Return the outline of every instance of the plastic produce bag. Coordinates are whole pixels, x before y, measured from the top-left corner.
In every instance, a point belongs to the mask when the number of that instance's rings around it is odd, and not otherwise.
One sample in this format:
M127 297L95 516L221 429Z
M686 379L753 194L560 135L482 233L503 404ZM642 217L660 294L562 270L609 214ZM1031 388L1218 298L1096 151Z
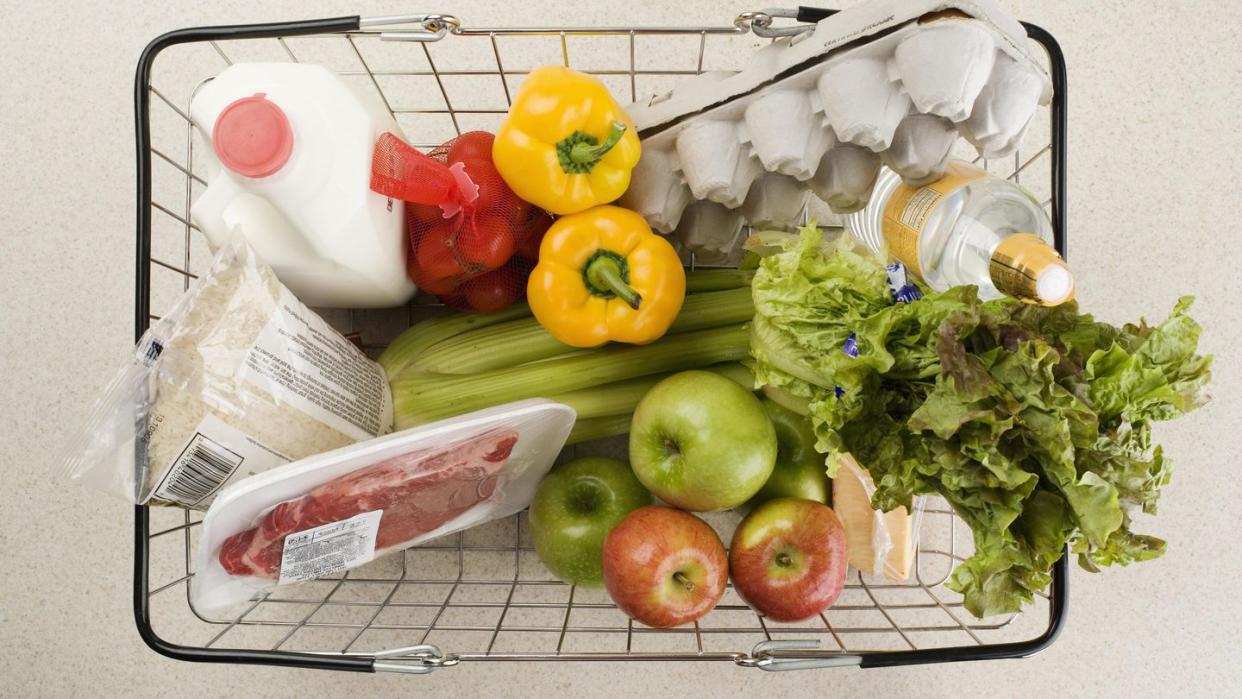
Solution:
M136 503L177 505L205 510L216 492L227 483L295 460L392 431L392 399L383 370L303 304L261 263L248 245L237 239L222 247L211 267L139 341L131 362L123 367L93 409L82 434L69 443L62 469L67 476Z
M339 574L388 553L520 511L530 503L540 480L551 467L574 422L575 412L567 405L536 399L513 403L425 425L313 457L238 482L221 493L204 518L191 594L193 606L201 613L215 613L282 586Z
M436 295L449 305L464 310L491 312L501 310L520 298L537 257L538 243L552 219L546 212L518 198L501 177L491 160L493 134L476 130L462 135L424 154L389 132L380 137L373 152L371 188L376 192L407 202L409 248L407 258L408 273L420 289Z

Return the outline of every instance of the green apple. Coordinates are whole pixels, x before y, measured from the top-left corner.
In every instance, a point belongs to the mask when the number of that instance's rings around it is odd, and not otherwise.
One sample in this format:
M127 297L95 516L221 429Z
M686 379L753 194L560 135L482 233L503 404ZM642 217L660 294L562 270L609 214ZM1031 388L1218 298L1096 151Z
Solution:
M709 371L687 371L673 375L654 386L640 401L634 413L629 443L629 452L634 472L643 485L665 502L685 510L708 511L732 508L744 503L760 489L772 473L777 451L775 430L758 398L752 393L729 379Z
M540 559L557 578L567 583L595 587L603 586L602 551L604 539L612 528L634 509L653 503L653 498L637 479L628 465L619 460L600 457L586 457L557 466L540 483L530 508L529 518L534 546Z
M807 499L827 504L829 495L829 480L826 474L825 457L814 449L816 438L809 417L799 414L769 399L763 399L762 404L775 429L777 444L776 462L771 476L755 496L746 503L748 509L780 496Z

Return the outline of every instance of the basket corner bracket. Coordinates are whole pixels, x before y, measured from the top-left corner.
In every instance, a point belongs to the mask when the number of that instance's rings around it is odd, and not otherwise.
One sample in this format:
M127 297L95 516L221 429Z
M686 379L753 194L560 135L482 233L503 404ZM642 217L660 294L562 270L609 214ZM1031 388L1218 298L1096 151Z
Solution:
M438 669L457 665L461 661L457 655L444 653L437 646L429 644L396 648L378 652L374 654L373 670L377 672L391 672L407 674L428 674Z
M745 667L756 667L762 670L772 672L819 668L860 666L862 659L860 655L841 652L825 652L819 650L819 642L815 640L791 640L770 640L757 643L749 655L740 655L733 660L737 665Z

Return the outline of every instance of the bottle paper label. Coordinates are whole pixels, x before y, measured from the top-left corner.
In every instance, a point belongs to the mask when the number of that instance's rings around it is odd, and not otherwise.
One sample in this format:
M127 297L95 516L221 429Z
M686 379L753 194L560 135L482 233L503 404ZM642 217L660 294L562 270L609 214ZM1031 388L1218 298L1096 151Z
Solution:
M903 184L896 187L884 208L882 220L882 232L890 255L922 278L923 271L918 252L919 243L930 215L943 198L953 193L962 187L987 176L986 170L958 161L951 161L946 168L944 176L939 180L917 188Z

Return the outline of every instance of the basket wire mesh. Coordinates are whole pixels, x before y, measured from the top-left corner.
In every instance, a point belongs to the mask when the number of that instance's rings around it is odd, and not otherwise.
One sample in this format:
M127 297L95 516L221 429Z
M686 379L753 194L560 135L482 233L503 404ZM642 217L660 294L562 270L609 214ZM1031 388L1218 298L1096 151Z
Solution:
M769 621L746 607L731 586L715 610L693 625L661 630L634 624L601 591L570 586L553 579L535 556L524 513L418 546L330 579L277 589L228 619L202 616L188 603L201 513L159 508L138 508L135 602L139 630L156 650L186 659L419 672L473 660L718 660L771 669L841 665L879 665L1021 655L1037 650L1054 635L1064 608L1064 571L1024 614L976 620L944 584L953 568L973 552L969 530L940 498L928 498L920 526L914 570L908 581L895 582L850 570L846 591L831 609L805 622L791 624ZM210 33L162 52L146 83L140 71L138 101L150 124L146 143L151 189L140 205L140 232L139 333L177 298L210 262L210 252L188 212L207 184L196 151L204 147L189 116L188 102L199 85L236 61L322 62L362 88L376 91L417 147L430 148L468 129L495 129L523 77L536 66L555 61L598 76L620 98L659 94L683 78L709 70L737 69L755 49L782 33L769 12L741 14L732 26L704 27L470 29L448 15L415 16L415 30L379 29L411 18L363 20L351 30L311 34L272 27L259 38L238 38L246 28ZM986 161L960 144L958 155L1027 187L1050 211L1059 208L1054 144L1057 119L1051 110L1042 110L1031 124L1024 149L1001 161ZM421 295L404 308L378 311L322 310L326 319L345 333L358 332L374 354L404 328L439 309ZM740 515L719 512L706 517L726 542ZM563 457L617 449L614 444L572 446Z

